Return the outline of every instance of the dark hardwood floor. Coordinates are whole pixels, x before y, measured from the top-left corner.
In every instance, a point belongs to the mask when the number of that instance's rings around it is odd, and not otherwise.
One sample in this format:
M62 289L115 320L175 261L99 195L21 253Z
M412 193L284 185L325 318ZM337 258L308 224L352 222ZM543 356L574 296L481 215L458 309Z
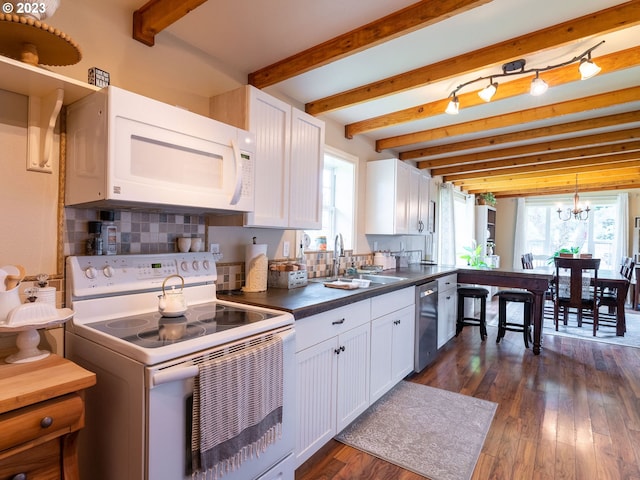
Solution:
M521 333L508 332L499 345L495 343L497 328L488 326L488 340L481 342L478 327L466 327L460 336L449 342L432 365L420 373L408 377L411 381L496 402L499 406L474 471L473 480L575 479L579 480L640 479L640 348L626 347L544 334L542 354L535 357L530 350L525 350ZM345 480L361 479L374 480L419 480L424 478L332 440L296 471L296 480Z

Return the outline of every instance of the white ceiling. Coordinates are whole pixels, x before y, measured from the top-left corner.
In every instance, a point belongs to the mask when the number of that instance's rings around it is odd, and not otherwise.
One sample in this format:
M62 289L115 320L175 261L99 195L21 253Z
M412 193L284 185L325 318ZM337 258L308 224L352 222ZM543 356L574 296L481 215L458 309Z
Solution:
M617 0L493 0L488 3L411 33L268 87L303 104L472 51L624 3ZM209 0L158 34L174 36L209 55L213 60L245 75L267 66L413 4L416 0L243 0L223 1ZM463 103L458 116L444 114L365 133L374 140L467 121L640 85L640 66L612 73L603 72L590 80L552 87L541 98L524 95L465 109ZM445 98L457 85L474 78L500 72L502 62L490 68L322 115L343 125ZM542 67L563 62L605 39L605 43L592 53L596 64L598 56L640 45L640 25L616 32L583 39L561 47L526 56L527 67ZM526 126L530 128L602 115L604 111L594 112L587 108L584 112L560 119L553 118ZM606 113L637 111L640 107L640 98L635 102L609 108ZM451 141L442 139L428 144L416 144L402 148L408 150ZM124 0L135 10L144 4L144 0ZM497 134L516 130L523 126L514 126L490 133ZM488 135L483 132L455 139L456 141ZM481 89L480 83L460 93ZM402 149L394 149L391 154L399 154ZM521 58L516 54L511 60Z

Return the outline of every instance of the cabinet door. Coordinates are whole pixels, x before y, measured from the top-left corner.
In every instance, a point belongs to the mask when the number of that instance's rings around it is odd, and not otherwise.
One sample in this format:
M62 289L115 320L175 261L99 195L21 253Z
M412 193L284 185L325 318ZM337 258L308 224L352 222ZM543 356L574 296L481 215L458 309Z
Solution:
M455 336L457 309L457 299L456 294L457 290L455 288L439 292L438 301L438 350L451 339Z
M395 318L393 326L392 343L392 363L393 367L392 376L392 384L394 385L404 378L408 374L413 371L414 365L415 331L415 306L411 305L399 311L395 314Z
M371 350L370 403L374 402L412 371L414 364L415 312L414 304L397 311L373 320L371 324Z
M336 350L338 346L337 336L296 353L297 376L296 383L296 414L297 418L296 427L296 468L303 463L319 448L327 442L336 434L335 413L337 368L338 364Z
M342 334L338 338L340 353L336 355L338 364L337 372L336 429L338 433L369 407L369 371L370 322L367 323Z
M374 402L382 396L387 391L391 388L393 372L392 361L393 356L392 349L392 339L394 327L395 315L392 313L376 319L371 322L371 359L370 366L371 370L370 381L370 401Z
M299 110L292 108L291 133L290 195L289 206L289 227L300 229L320 229L322 225L322 178L324 159L324 122Z
M395 228L394 234L406 234L410 233L410 219L409 215L410 209L410 195L411 173L413 169L411 166L401 161L397 161L396 191Z
M421 172L420 178L419 199L418 198L419 208L419 233L423 234L428 233L427 229L429 218L430 189L430 177Z
M367 167L366 212L366 234L407 234L409 230L409 203L410 171L414 168L398 159L383 160L368 162Z
M290 175L290 160L291 106L252 87L250 91L249 107L249 130L256 135L255 192L255 207L254 212L247 214L246 226L287 227L289 219Z
M421 227L420 196L421 180L422 174L418 169L410 169L409 187L408 210L408 234L419 234L423 231Z

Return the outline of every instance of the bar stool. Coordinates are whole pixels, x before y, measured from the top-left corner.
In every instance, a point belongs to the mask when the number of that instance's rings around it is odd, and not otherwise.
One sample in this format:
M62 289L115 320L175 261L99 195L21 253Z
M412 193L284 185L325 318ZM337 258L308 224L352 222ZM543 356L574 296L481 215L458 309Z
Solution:
M487 335L486 324L486 302L489 292L486 288L480 287L459 286L457 290L458 298L458 307L456 329L456 335L457 337L465 326L471 326L480 325L480 331L482 342L486 339ZM464 315L464 303L465 298L480 299L480 318L466 317Z
M532 342L531 329L531 322L533 307L533 300L534 298L532 293L524 290L503 290L496 293L493 297L498 296L499 300L498 327L498 334L496 340L498 344L505 335L506 331L523 332L525 348L529 348L529 342ZM507 302L516 302L523 303L523 323L517 323L508 321L507 312Z

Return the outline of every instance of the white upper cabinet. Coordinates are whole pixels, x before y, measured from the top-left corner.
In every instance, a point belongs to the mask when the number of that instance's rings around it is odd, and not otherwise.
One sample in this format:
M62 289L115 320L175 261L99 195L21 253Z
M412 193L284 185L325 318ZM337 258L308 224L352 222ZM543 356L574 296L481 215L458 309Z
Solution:
M325 128L323 122L252 86L247 86L213 97L210 102L210 115L216 119L253 132L257 140L255 171L255 211L245 215L244 225L250 226L282 228L321 229L322 199L322 180Z
M410 168L410 175L409 205L408 222L409 234L416 234L418 235L427 233L430 177L417 168Z
M416 168L400 160L394 159L367 162L367 171L366 234L424 234L426 229L429 199L429 177Z

